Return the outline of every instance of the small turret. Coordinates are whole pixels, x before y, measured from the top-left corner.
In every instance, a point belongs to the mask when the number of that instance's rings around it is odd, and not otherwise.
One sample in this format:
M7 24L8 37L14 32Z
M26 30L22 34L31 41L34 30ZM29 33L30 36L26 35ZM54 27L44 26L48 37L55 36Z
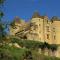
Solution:
M40 14L36 11L36 13L35 11L32 17L33 18L40 18Z
M39 12L37 11L35 12L34 13L32 17L33 18L42 18L43 20L44 16L40 16Z
M17 15L14 19L15 23L20 23L20 19L21 20Z

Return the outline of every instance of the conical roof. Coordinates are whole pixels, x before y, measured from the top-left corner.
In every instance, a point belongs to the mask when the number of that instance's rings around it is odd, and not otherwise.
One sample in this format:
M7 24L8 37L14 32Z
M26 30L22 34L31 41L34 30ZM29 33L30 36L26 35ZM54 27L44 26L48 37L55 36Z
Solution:
M20 21L20 19L17 15L14 19L15 22L19 23Z
M40 18L44 19L44 16L40 16L40 15L37 11L35 12L34 13L32 17L33 18Z
M33 18L40 18L40 14L36 11L36 13L35 11L32 17Z

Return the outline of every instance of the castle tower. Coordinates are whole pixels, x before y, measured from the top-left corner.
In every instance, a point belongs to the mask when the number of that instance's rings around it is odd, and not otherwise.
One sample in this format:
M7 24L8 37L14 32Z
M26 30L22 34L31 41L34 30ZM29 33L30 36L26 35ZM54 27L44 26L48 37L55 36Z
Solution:
M10 35L14 35L18 32L23 30L23 27L25 27L25 21L19 18L20 17L15 17L13 22L11 24L9 28L10 32L9 30L10 34Z
M50 44L52 43L52 31L51 33L52 29L51 31L51 25L52 25L50 20L49 20L47 16L39 16L41 15L37 12L35 12L32 17L31 21L30 22L31 26L30 33L30 37L29 35L28 39L35 40L43 42L46 42Z
M52 24L50 20L49 20L47 16L44 16L44 38L45 42L46 42L50 44L52 44L52 26L51 28Z
M59 18L54 16L52 19L52 31L53 37L52 42L54 42L54 44L60 44L60 20L58 19Z
M32 17L30 23L30 37L29 35L28 39L39 41L44 42L44 31L43 24L43 20L44 16L39 16L41 15L37 12L35 12Z

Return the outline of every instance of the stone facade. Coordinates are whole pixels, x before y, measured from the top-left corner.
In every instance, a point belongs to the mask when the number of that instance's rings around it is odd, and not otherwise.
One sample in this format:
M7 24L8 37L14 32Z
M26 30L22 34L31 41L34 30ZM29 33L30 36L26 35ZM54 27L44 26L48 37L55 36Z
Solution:
M26 39L33 40L35 40L43 42L48 42L50 44L60 44L60 20L56 19L55 21L55 19L51 20L49 20L47 16L40 16L38 12L35 12L29 22L25 22L24 20L20 19L17 17L15 19L15 25L12 29L11 25L9 29L10 31L9 30L11 36L12 35L17 35L15 34L19 35L21 34L25 35L26 35ZM22 36L23 35L21 35L21 36Z
M23 38L29 40L34 40L42 42L46 42L50 44L60 44L60 20L54 17L52 20L49 20L47 16L40 16L38 12L35 12L29 22L25 22L24 20L20 19L17 18L15 21L15 26L12 28L10 25L10 35L15 35L21 37L19 38ZM58 57L58 53L57 51L57 55ZM15 28L14 29L14 27L15 27Z

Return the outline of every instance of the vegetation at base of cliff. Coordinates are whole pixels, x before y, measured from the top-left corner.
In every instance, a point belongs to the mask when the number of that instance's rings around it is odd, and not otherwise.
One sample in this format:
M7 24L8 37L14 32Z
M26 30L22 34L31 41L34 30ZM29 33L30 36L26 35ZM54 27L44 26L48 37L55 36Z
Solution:
M41 48L43 50L46 48L51 50L52 51L53 51L57 50L58 46L55 44L49 44L46 42L42 42L30 40L26 40L22 39L12 38L11 41L13 43L17 43L22 47L24 47L30 49L37 49Z
M9 47L7 44L6 46L2 46L0 49L0 60L23 60L24 56L23 56L26 50L27 49L22 49L21 47L21 49L13 47Z
M24 48L20 48L12 47L7 44L3 45L1 45L0 48L0 60L25 60L23 59L30 60L60 60L59 58L54 57L46 56L42 54L39 54L36 50L32 50Z

